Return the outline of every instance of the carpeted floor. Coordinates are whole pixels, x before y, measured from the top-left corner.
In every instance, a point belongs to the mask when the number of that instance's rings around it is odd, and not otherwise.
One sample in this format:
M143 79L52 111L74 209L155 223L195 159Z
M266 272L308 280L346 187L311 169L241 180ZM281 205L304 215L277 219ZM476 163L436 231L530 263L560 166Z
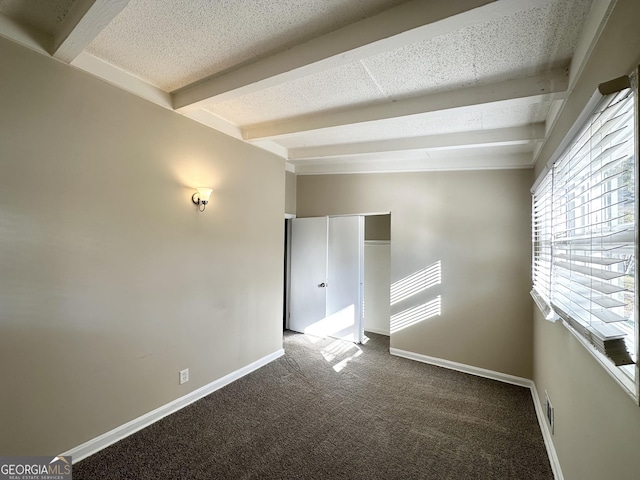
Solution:
M421 479L436 480L489 479L552 480L553 476L528 389L391 356L388 352L388 337L368 333L369 342L360 345L284 332L285 356L73 466L73 480L250 479Z

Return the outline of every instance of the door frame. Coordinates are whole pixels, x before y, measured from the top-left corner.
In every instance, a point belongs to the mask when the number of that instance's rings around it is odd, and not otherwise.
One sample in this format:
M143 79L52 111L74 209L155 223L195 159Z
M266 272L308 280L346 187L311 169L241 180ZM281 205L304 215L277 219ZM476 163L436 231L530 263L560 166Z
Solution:
M291 214L285 213L284 218L284 277L283 300L283 329L289 329L290 311L290 298L291 276L291 220L297 217L295 214Z
M291 280L290 276L291 270L291 224L290 220L298 218L297 214L291 214L285 213L285 234L284 283L283 294L284 298L283 315L283 325L285 329L289 329L290 311L290 292ZM325 215L327 217L356 216L362 217L384 215L392 215L392 211L381 211L377 212ZM364 341L364 312L361 307L361 333L362 337L360 341ZM364 298L364 273L362 273L361 286L361 294L363 300ZM364 264L364 243L363 241L362 256L362 267L367 268ZM365 235L364 228L363 235Z

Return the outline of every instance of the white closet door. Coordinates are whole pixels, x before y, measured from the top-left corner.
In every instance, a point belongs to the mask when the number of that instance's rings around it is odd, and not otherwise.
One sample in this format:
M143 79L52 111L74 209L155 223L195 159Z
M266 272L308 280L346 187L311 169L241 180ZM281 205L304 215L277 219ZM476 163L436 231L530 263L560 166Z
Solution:
M364 229L364 217L358 216L341 217L304 218L292 220L291 248L291 278L290 317L289 328L295 331L323 337L328 336L361 343L363 336L362 305L363 293Z
M328 222L327 216L319 218L304 218L292 220L291 243L291 275L290 298L290 313L289 328L294 331L305 333L312 333L313 326L323 321L326 315L327 248Z
M333 337L360 343L363 339L362 305L363 295L364 233L364 216L346 216L344 217L330 217L329 222L327 296L327 323L332 331L328 335Z

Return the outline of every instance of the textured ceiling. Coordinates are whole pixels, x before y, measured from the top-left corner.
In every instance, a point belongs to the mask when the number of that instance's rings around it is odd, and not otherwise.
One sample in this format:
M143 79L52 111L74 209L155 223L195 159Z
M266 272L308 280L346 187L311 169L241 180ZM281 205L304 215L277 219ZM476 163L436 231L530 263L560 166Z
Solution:
M572 1L559 4L551 4L433 38L307 77L219 104L205 105L207 110L240 126L268 122L283 118L339 108L346 104L351 106L371 102L391 101L416 95L446 91L477 84L510 79L535 74L553 67L567 67L576 44L579 30L574 23L582 24L590 6L590 1Z
M385 160L390 171L437 168L524 168L532 166L550 123L570 88L570 74L586 57L575 59L576 51L588 52L615 0L341 0L84 0L75 7L75 0L0 0L0 14L50 35L53 45L63 44L62 53L44 52L206 125L284 157L295 170L302 174L385 170ZM0 34L42 51L42 43L29 45L30 34L21 35L12 22L0 22Z
M217 104L205 105L207 110L238 125L245 125L266 122L287 117L296 116L318 111L326 111L342 107L346 104L355 105L377 101L382 101L387 98L362 64L357 62L328 70L232 100Z
M572 0L554 3L499 18L425 41L416 43L363 60L364 65L389 98L401 98L417 94L432 93L480 83L487 83L535 74L553 67L567 67L578 39L579 31L589 10L592 0Z
M89 52L134 74L167 91L171 91L203 78L247 62L290 47L377 13L402 1L400 0L277 0L225 0L221 1L199 0L131 0L126 8L88 47Z
M308 133L280 138L279 142L287 148L295 148L325 145L366 142L373 139L378 140L409 138L417 136L436 135L469 131L488 130L539 123L544 121L549 108L549 102L527 105L507 106L501 105L466 107L464 113L456 111L436 112L395 119L316 130Z

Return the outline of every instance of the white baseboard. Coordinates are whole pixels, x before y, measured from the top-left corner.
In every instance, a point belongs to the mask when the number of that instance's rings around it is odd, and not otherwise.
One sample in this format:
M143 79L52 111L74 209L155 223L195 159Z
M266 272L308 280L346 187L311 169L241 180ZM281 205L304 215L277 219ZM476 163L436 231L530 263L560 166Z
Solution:
M388 330L386 331L381 329L371 328L367 328L369 327L365 328L365 332L369 332L386 336L390 336L390 332Z
M223 377L193 391L188 394L158 408L65 452L59 455L66 456L72 456L73 464L156 422L164 417L181 409L217 390L250 373L284 355L284 349L280 349Z
M538 420L542 433L555 480L564 480L558 457L554 446L551 433L546 419L545 410L540 402L540 401L535 384L532 380L531 385L531 392Z
M416 353L393 348L390 348L390 354L425 363L434 365L478 376L492 379L507 383L526 387L530 387L533 382L529 379L481 368L451 361L428 356Z
M536 414L554 476L555 480L564 480L559 461L556 453L551 434L546 421L546 417L538 395L534 382L530 379L511 375L451 361L394 348L390 348L390 354L397 356L462 372L507 383L525 387L530 389L532 396Z

